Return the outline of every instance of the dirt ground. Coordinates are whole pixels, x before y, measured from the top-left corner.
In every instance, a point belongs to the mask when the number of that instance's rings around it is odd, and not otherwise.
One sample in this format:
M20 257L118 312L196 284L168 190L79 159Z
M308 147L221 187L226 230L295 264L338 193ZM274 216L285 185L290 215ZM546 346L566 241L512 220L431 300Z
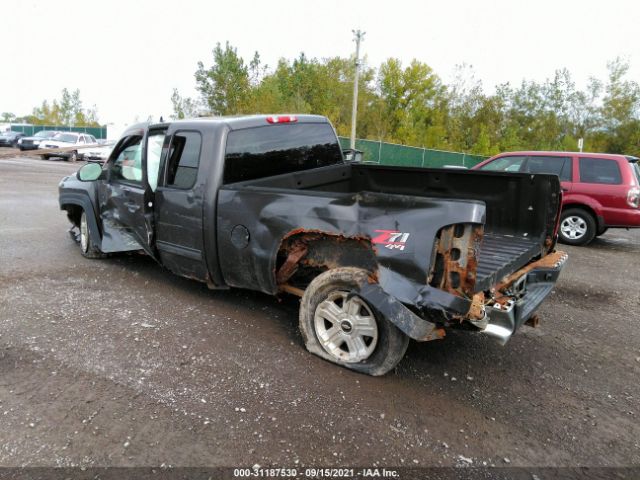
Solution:
M524 328L504 347L481 335L454 333L442 341L410 345L407 356L393 373L376 379L338 368L306 352L297 329L297 300L279 300L252 291L210 291L204 285L174 276L143 255L121 255L102 260L85 260L67 233L68 223L57 204L57 183L80 165L26 158L0 159L0 466L249 466L254 465L311 466L628 466L640 464L640 272L640 231L611 230L586 248L565 248L571 255L555 291L540 310L540 328Z

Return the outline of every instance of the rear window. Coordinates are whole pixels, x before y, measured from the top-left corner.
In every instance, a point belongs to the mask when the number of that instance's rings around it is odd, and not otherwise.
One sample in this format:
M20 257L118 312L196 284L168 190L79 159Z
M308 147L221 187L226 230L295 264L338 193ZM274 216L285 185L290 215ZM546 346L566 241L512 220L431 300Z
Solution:
M594 158L579 158L580 181L584 183L609 184L621 184L622 182L620 170L617 161L608 159Z
M572 175L571 157L545 156L530 156L527 162L527 172L537 174L555 174L563 181L571 181Z
M225 158L225 165L223 182L227 184L331 165L342 162L341 150L332 127L328 124L302 123L293 124L272 125L232 131L228 133Z
M499 158L481 167L480 166L480 170L493 171L519 172L522 165L526 157L524 156L508 156Z

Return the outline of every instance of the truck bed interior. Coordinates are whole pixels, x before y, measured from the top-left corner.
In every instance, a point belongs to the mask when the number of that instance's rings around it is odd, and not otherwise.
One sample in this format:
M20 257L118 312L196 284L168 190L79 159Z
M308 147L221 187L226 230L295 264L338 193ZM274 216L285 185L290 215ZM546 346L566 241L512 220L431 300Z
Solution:
M545 244L553 234L557 209L559 208L559 180L554 176L460 170L407 168L362 164L344 164L270 177L234 184L233 188L254 187L304 191L315 194L322 192L338 197L359 192L371 192L439 198L478 200L486 204L486 218L477 271L476 290L489 288L503 277L517 270L546 250Z

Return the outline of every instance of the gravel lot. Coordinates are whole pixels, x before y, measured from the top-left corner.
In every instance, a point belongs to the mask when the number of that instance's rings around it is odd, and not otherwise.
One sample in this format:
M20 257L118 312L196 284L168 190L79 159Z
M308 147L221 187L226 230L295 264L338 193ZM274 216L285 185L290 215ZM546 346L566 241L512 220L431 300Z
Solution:
M525 327L504 347L478 335L452 334L442 341L412 345L395 373L373 379L329 364L305 351L297 327L297 301L240 290L211 292L204 285L174 276L143 255L121 255L102 260L85 260L67 233L68 221L57 205L57 182L80 165L23 158L0 160L0 466L249 466L253 465L374 466L628 466L640 464L640 304L638 260L640 253L640 231L612 230L586 248L564 248L571 254L556 290L540 310L541 326L536 329Z

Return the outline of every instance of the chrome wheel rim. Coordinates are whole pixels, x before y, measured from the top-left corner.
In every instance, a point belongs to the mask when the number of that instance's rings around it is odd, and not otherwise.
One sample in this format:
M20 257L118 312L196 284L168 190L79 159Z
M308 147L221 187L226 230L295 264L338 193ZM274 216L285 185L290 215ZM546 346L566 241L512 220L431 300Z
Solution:
M573 240L577 240L581 238L586 234L587 230L587 225L586 221L582 218L578 216L570 216L565 218L562 222L561 227L561 231L566 238Z
M80 228L80 243L82 251L86 253L88 249L88 228L86 218L86 214L83 213L81 217Z
M339 361L346 363L353 363L365 360L374 352L378 339L378 328L375 316L368 305L359 297L344 291L334 291L329 294L326 299L319 304L315 311L314 320L315 332L321 345L326 352Z

